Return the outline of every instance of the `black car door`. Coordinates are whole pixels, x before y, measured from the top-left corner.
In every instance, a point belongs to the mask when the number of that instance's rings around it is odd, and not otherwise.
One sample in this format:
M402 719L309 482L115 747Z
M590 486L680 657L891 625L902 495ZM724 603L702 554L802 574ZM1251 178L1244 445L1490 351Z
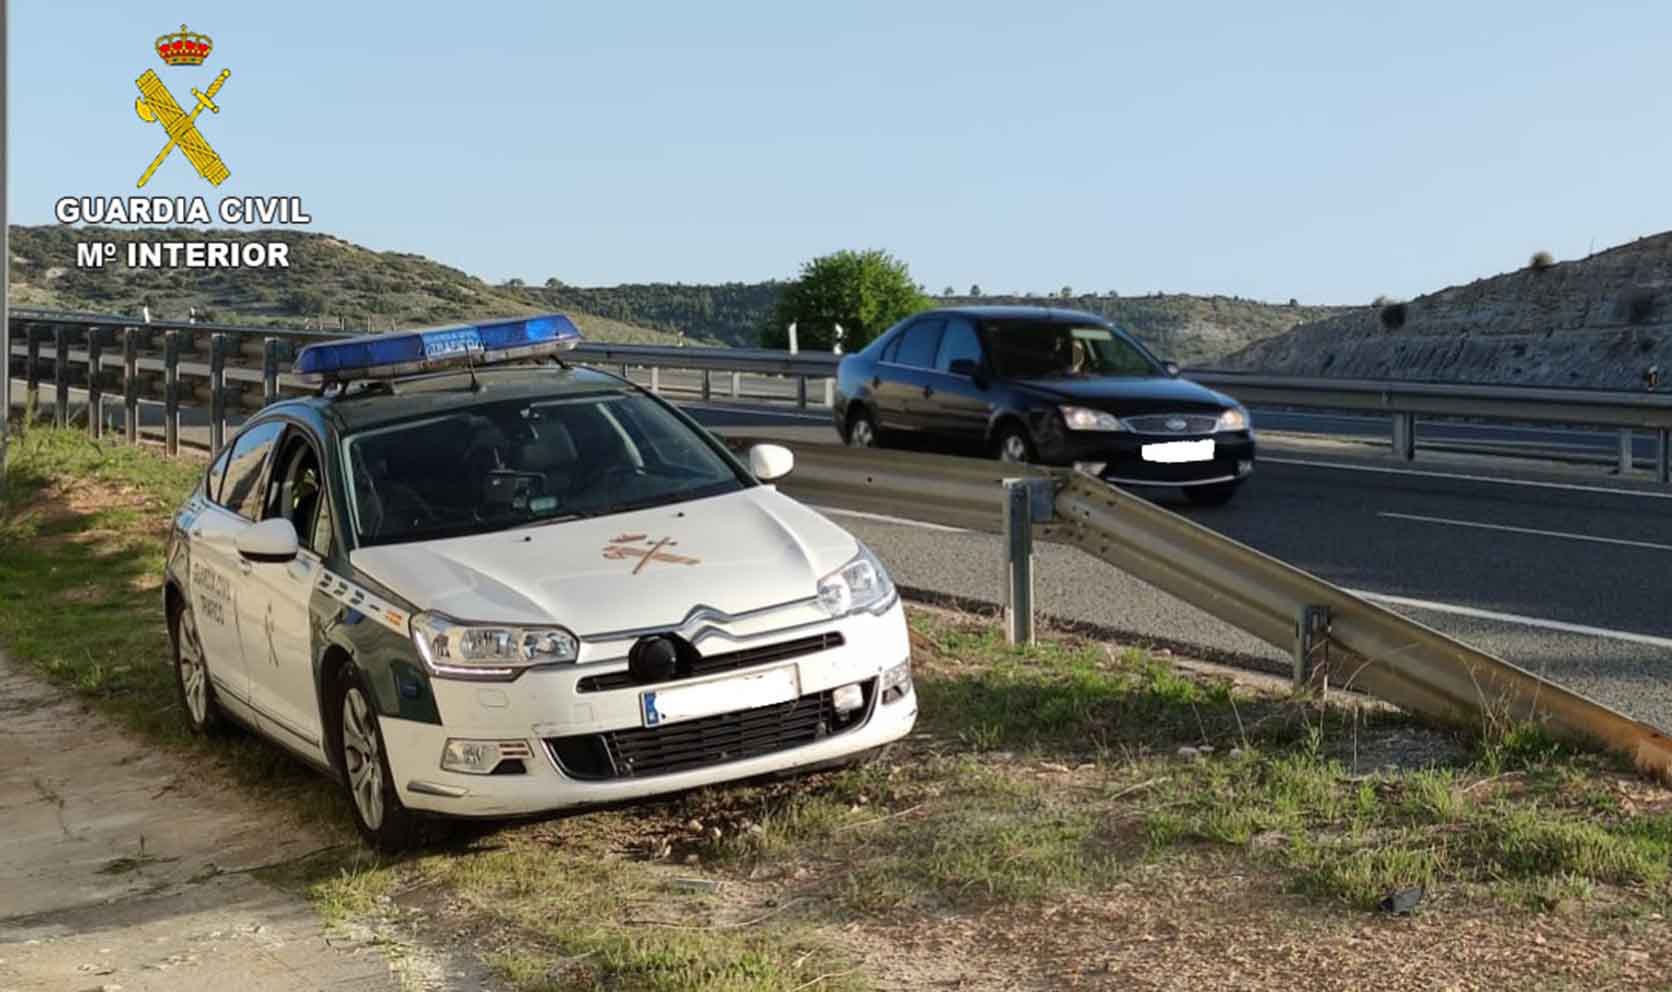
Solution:
M940 338L943 319L936 317L920 319L911 324L901 333L898 346L890 349L876 365L874 388L880 420L878 426L885 430L918 431L924 428L922 408Z
M983 351L974 323L962 316L948 316L943 330L933 371L928 380L923 400L924 430L961 443L981 443L984 439L989 416L991 399L984 367Z

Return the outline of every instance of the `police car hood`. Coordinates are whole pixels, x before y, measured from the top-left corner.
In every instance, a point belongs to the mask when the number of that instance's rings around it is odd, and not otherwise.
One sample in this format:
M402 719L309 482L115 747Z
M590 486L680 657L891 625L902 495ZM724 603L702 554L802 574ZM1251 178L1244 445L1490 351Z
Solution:
M693 606L704 605L732 614L814 596L819 578L841 567L858 552L855 538L819 514L764 485L729 494L623 514L559 522L460 538L363 548L351 553L353 567L421 609L439 611L457 619L502 623L560 623L580 635L680 623Z

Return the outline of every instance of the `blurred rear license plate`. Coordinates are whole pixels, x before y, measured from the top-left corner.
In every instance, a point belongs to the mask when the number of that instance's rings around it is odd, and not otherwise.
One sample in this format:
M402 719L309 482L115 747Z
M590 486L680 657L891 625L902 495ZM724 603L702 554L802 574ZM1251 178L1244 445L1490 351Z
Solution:
M791 666L741 677L641 693L641 704L644 726L651 727L687 720L788 702L799 697L797 669Z
M1141 456L1144 461L1162 463L1181 463L1211 461L1215 456L1215 442L1212 438L1202 440L1169 442L1141 445Z

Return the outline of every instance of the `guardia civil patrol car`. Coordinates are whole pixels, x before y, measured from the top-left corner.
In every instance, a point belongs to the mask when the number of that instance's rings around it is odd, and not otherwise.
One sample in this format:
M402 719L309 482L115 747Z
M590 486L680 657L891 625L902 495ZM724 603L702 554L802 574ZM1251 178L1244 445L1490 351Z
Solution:
M303 348L293 370L321 391L264 408L225 446L173 523L166 560L165 605L180 696L192 729L206 734L241 723L341 781L363 836L384 849L410 845L423 815L498 818L625 800L838 761L873 750L910 732L917 711L902 606L884 566L853 536L769 484L793 469L790 450L760 444L742 461L679 410L623 379L561 362L580 334L567 317L552 316L336 341Z

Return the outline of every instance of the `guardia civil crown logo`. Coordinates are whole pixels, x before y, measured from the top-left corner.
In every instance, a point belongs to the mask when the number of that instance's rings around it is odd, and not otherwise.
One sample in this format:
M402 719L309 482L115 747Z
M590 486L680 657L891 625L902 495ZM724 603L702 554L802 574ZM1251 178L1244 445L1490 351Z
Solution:
M217 187L229 177L231 172L197 125L199 114L205 109L216 115L221 110L213 99L230 76L230 70L224 68L203 91L193 86L190 91L195 100L194 108L187 113L154 71L148 69L135 81L141 95L135 100L135 111L143 122L159 124L168 140L138 180L138 187L142 189L177 146L201 178ZM214 42L206 35L192 32L182 23L179 32L159 36L155 42L155 52L169 67L196 67L202 65L212 50Z

